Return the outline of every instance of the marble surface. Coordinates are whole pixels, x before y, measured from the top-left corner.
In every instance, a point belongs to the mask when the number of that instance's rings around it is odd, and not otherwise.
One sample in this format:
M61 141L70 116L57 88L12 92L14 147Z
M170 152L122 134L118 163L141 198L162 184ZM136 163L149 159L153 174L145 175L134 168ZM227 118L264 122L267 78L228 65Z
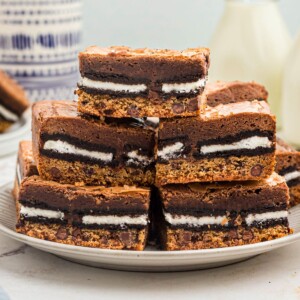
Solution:
M45 300L52 299L125 299L160 299L169 298L173 300L209 298L210 300L215 299L300 299L300 243L296 243L281 249L261 255L244 262L221 268L199 271L175 273L138 273L122 272L92 268L72 263L22 244L0 235L0 300L11 299L41 299ZM15 156L11 156L0 160L0 183L3 184L13 179L14 174Z

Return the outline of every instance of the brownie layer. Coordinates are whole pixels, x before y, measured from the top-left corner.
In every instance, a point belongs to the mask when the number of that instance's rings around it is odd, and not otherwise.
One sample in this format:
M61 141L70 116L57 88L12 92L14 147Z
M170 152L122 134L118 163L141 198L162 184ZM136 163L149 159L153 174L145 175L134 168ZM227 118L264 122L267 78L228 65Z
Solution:
M255 82L243 82L237 81L231 82L227 82L217 81L219 82L211 83L207 84L205 94L204 96L205 100L205 105L212 107L215 107L221 104L225 105L228 104L240 102L257 100L262 101L267 101L268 93L265 88L265 87Z
M240 145L231 145L234 143L250 137L267 137L268 141L265 139L257 141L244 142L239 148L255 150L262 144L267 148L271 148L274 153L275 151L275 121L273 117L267 114L254 113L248 114L243 112L218 119L205 120L195 117L187 119L169 119L161 120L160 122L158 138L158 151L163 151L164 145L172 146L178 141L183 144L181 151L185 149L191 149L189 156L197 152L199 145L221 145L228 144L228 146L236 147ZM255 142L258 146L258 147L254 147Z
M52 224L48 224L48 225L26 221L22 224L19 224L16 228L17 232L33 237L54 242L79 246L112 249L137 250L142 251L145 247L148 233L147 229L134 229L120 230L98 229L84 229L68 225Z
M262 211L266 208L271 208L275 210L286 207L288 198L288 190L283 178L274 173L267 179L258 181L238 182L201 183L193 183L178 185L172 184L159 187L159 196L162 200L164 209L168 212L199 215L199 213L207 211L211 214L219 211L223 212L228 211L240 212L245 211Z
M81 76L99 80L106 82L133 84L139 83L162 82L172 83L177 82L188 82L193 81L197 78L206 77L209 65L209 49L205 48L197 48L180 51L170 50L132 49L128 47L112 47L108 48L90 47L79 54L79 59Z
M199 228L196 230L205 230L211 227L215 229L230 228L240 225L245 227L250 226L262 227L273 226L277 224L285 224L287 221L287 209L289 197L288 188L283 178L275 173L270 177L263 181L254 182L228 183L218 183L212 184L196 183L185 185L169 185L159 188L159 196L162 202L156 204L161 206L161 211L157 214L163 214L162 218L172 227L177 228Z
M128 187L115 187L109 188L92 186L88 187L84 187L69 185L63 185L52 181L46 181L37 176L32 176L29 178L25 178L23 181L19 201L27 204L31 203L31 206L38 206L40 203L42 208L58 209L63 211L76 212L78 213L92 211L91 213L98 211L107 214L121 214L138 212L142 214L148 212L149 206L150 189L146 188Z

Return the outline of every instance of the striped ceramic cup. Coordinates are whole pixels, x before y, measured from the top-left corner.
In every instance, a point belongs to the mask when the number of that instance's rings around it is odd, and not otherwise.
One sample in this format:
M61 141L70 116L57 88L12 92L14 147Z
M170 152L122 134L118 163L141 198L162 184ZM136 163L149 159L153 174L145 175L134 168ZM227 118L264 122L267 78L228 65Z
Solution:
M36 101L46 99L74 99L73 92L75 88L78 77L78 71L77 54L80 47L81 37L82 5L81 0L0 0L0 69L3 69L13 76L19 83L25 87L29 97L32 101Z

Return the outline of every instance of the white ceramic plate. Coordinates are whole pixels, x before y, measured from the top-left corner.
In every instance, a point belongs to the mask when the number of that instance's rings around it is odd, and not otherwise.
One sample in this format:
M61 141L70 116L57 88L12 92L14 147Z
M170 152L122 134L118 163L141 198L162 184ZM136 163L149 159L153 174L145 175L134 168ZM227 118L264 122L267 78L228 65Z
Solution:
M17 151L19 142L20 140L29 139L30 139L31 125L30 109L23 114L19 121L14 124L5 132L0 134L0 156L4 156L8 154L10 154Z
M16 240L20 241L38 249L51 253L71 261L91 266L118 270L139 271L153 271L157 272L174 271L182 271L209 268L222 266L241 261L262 253L279 248L294 242L300 239L300 206L292 209L289 215L290 226L296 230L294 234L276 240L249 245L216 249L200 250L178 251L161 251L153 249L147 249L143 252L115 250L96 249L76 246L66 245L48 241L45 241L19 234L14 231L16 220L15 205L13 197L11 196L12 182L0 188L0 232Z

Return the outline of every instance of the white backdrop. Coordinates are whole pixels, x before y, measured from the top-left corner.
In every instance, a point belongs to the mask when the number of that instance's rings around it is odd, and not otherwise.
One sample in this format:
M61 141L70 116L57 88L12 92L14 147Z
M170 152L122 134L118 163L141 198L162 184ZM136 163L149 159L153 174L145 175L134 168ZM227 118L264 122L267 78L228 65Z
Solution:
M224 7L224 0L84 0L84 15L83 46L95 45L95 44L104 46L113 45L126 45L137 47L176 48L179 49L201 45L207 46ZM279 3L280 10L293 37L300 29L300 0L280 0Z

